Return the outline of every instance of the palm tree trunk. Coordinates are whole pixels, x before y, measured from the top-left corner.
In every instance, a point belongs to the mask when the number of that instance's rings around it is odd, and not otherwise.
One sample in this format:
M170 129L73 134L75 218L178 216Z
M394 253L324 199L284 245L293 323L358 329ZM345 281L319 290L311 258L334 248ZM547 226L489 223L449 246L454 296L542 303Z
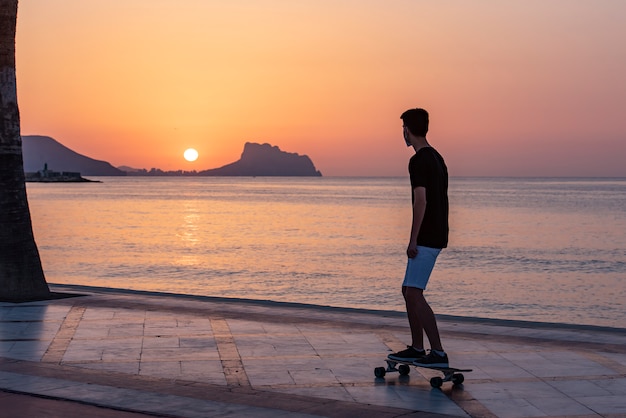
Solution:
M51 293L45 280L38 250L35 244L25 186L19 113L17 101L15 59L15 45L16 23L18 0L0 0L0 301L10 301L15 302L49 298Z

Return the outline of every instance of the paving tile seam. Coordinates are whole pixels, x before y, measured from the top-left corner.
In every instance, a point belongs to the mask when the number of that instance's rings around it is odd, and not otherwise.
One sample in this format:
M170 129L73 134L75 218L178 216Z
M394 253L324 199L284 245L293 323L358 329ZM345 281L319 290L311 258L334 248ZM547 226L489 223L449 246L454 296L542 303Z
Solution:
M45 353L40 361L47 363L60 363L75 334L81 319L87 308L83 306L75 305L70 308L70 309Z
M241 357L227 321L223 319L214 318L210 318L211 328L217 336L214 336L219 356L222 363L223 371L228 386L251 386L250 382L245 370Z
M590 375L568 376L561 376L541 377L537 377L537 379L547 383L552 382L556 382L579 381L583 380L602 381L606 381L617 380L626 378L626 374L617 374L615 375ZM517 379L514 381L524 381L521 379Z

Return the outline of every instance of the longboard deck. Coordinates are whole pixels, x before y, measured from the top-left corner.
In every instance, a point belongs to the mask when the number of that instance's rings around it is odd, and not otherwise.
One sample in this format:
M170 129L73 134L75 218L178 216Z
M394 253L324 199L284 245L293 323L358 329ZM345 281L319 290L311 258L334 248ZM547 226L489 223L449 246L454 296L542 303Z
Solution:
M463 384L464 378L463 372L471 372L473 369L461 369L449 367L435 367L416 365L411 362L386 359L387 367L388 368L380 367L375 368L375 376L378 378L383 378L388 373L395 372L399 372L401 376L405 376L409 374L411 366L439 371L443 374L443 378L438 376L431 378L430 381L431 386L435 388L440 388L444 382L450 381L455 385Z

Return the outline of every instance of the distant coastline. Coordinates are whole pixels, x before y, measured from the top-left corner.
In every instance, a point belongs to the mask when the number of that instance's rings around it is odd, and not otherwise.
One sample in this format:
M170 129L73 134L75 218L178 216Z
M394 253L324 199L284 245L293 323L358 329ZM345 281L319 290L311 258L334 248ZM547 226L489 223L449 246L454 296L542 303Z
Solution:
M197 171L176 170L172 171L164 171L158 168L152 168L148 170L144 168L138 169L126 166L114 167L109 163L84 156L66 147L51 137L43 136L22 136L22 143L24 162L24 172L29 173L37 173L45 166L53 167L60 172L68 174L66 181L81 181L75 179L75 173L92 176L248 176L252 177L261 176L303 176L322 177L321 172L315 168L314 164L308 156L283 151L279 148L266 143L262 144L246 142L239 160L221 167ZM46 180L53 177L33 174L29 176L29 181L64 181L59 174L52 180Z
M124 172L129 176L244 176L248 177L265 176L295 176L322 177L321 172L317 170L308 156L282 151L279 147L268 144L260 144L247 142L239 160L218 168L199 171L186 171L182 170L170 171L165 171L155 168L149 170L143 169L135 169L128 167L117 167Z

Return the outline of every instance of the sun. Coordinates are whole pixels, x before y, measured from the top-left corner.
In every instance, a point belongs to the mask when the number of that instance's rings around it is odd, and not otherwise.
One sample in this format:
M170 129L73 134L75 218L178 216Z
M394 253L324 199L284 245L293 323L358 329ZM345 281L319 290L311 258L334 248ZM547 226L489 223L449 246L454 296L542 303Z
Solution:
M190 149L185 150L183 155L185 159L186 160L190 162L196 161L199 155L198 151L192 148L188 148Z

